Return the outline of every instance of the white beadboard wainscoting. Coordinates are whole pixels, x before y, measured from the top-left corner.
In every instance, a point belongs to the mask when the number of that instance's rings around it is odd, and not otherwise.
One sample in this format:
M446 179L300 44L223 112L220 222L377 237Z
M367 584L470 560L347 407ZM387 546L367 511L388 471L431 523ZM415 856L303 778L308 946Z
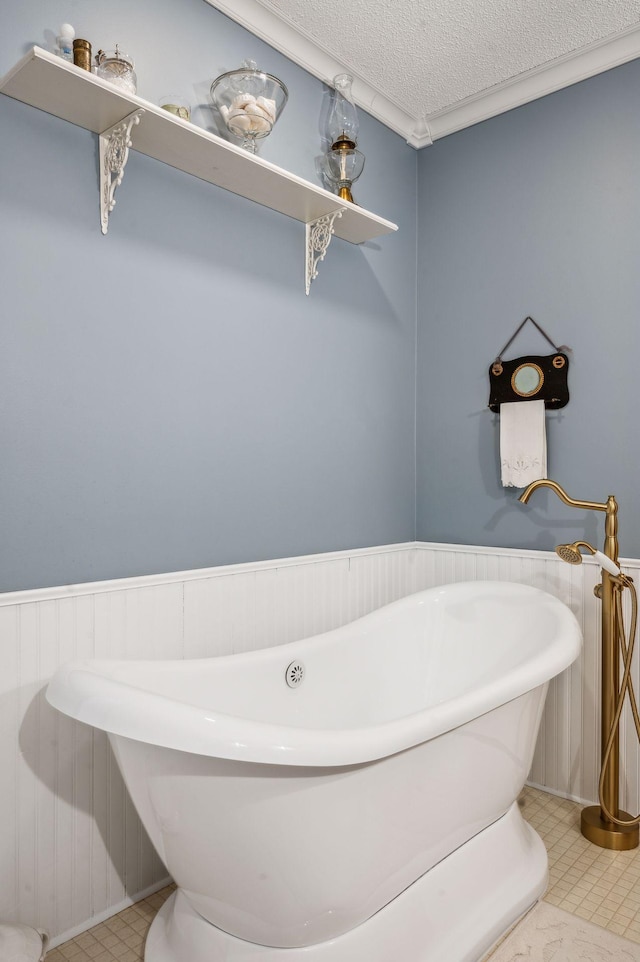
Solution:
M588 558L580 568L564 564L553 553L437 544L411 543L266 562L0 595L0 739L3 776L0 797L0 922L19 921L47 929L57 945L166 883L166 873L141 826L120 777L105 734L75 722L51 709L43 697L47 682L58 666L74 658L188 658L240 652L285 643L336 627L418 589L456 581L496 579L530 584L552 593L569 605L583 628L586 643L580 660L551 684L530 779L532 784L575 799L596 800L599 763L600 604L592 593L600 571ZM631 813L640 809L640 757L629 712L625 709L621 742L622 804ZM623 566L626 573L636 576L640 563L632 560ZM637 657L634 666L634 685L640 690Z

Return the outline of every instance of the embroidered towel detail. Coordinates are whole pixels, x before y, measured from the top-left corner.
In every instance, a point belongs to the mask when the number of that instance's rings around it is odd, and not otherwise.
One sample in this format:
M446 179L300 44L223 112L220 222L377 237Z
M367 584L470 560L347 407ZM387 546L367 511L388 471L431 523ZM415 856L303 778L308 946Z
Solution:
M502 486L523 488L533 481L547 477L547 460L545 414L545 405L543 400L504 403L500 404L500 449Z

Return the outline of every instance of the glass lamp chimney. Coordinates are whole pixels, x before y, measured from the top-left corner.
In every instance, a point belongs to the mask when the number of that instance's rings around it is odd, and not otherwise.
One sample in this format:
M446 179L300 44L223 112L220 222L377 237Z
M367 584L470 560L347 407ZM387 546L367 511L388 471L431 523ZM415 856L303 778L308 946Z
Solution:
M351 90L353 78L350 74L339 74L334 79L334 96L327 120L327 132L329 141L333 145L340 140L349 142L352 149L356 147L359 128L358 117Z

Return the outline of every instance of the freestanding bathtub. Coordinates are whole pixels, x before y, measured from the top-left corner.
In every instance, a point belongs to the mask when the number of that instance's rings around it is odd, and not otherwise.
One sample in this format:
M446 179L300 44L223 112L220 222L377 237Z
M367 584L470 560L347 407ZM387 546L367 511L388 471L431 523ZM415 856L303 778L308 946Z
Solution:
M570 665L580 650L581 634L570 609L543 591L510 583L476 582L450 585L416 593L338 629L302 641L244 654L189 661L85 661L64 665L49 684L47 699L63 713L107 731L126 783L150 837L178 887L152 923L146 946L145 962L474 962L540 897L546 884L547 862L543 843L521 817L516 801L529 770L549 679Z

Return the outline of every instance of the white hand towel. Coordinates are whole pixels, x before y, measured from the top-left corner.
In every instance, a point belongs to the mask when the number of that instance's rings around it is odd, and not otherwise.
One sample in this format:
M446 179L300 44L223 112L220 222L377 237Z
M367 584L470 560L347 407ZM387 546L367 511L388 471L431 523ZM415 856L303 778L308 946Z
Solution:
M545 414L544 400L521 401L500 404L500 442L501 476L503 486L508 487L524 488L533 481L547 477L547 460Z

